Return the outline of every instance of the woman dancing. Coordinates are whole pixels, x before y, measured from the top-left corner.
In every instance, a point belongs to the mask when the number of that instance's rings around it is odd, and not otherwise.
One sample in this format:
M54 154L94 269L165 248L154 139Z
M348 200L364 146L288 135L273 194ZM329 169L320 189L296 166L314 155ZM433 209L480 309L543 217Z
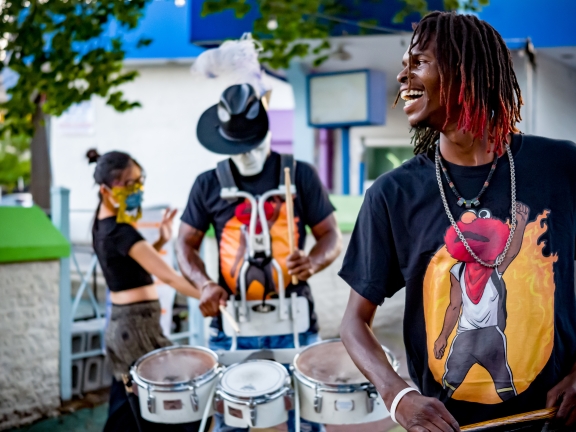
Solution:
M122 379L128 373L132 364L142 356L156 349L172 345L164 335L159 323L161 312L157 291L151 275L189 297L199 298L200 292L161 258L159 251L172 235L172 223L176 210L167 209L161 222L159 239L153 244L148 243L133 226L141 215L141 207L144 179L142 167L128 154L116 151L109 152L101 156L94 149L87 152L89 163L95 163L94 180L99 186L99 201L93 226L93 246L110 292L112 309L105 337L107 358L111 366L114 378L110 394L109 416L104 431L139 431L165 430L165 425L156 425L142 419L138 412L132 412ZM171 430L194 431L200 425L196 424L182 425Z

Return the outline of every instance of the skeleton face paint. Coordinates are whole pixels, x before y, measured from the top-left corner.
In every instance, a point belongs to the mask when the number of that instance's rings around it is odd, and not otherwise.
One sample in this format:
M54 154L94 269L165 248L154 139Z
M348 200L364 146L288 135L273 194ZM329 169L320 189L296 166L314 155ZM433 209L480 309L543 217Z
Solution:
M231 156L231 158L242 176L253 176L259 174L263 169L266 160L270 152L271 146L271 134L269 131L263 142L257 147L248 152Z

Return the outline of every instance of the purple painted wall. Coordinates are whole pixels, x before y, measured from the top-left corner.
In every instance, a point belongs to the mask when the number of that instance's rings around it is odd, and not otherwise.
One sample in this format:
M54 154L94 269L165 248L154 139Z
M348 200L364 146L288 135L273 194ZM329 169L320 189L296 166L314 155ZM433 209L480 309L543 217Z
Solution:
M293 132L294 114L293 110L269 110L268 114L270 126L270 130L272 134L272 150L282 154L293 154ZM316 156L318 174L323 184L327 189L332 190L333 182L332 162L333 160L333 142L332 131L325 129L319 129L316 135L316 147L317 151Z
M273 150L279 153L290 154L293 152L293 127L294 115L293 110L269 110L268 114L270 126L270 130L272 134L272 150Z

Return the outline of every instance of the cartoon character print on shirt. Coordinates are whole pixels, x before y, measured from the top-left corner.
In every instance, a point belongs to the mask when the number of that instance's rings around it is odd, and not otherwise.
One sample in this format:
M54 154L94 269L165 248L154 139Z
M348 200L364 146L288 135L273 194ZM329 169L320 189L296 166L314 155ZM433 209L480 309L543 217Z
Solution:
M449 227L444 238L445 244L433 257L428 267L424 282L424 302L429 366L437 382L441 384L449 398L486 404L495 404L512 398L526 390L548 361L552 351L554 331L554 286L553 264L557 259L557 255L544 256L542 251L546 243L540 238L548 229L546 221L550 211L545 211L528 224L530 208L517 202L517 228L504 261L494 269L478 264L464 246L453 227ZM493 264L505 247L510 231L510 224L494 217L489 209L465 210L457 224L472 250L485 262Z
M234 294L240 291L239 276L245 257L248 231L250 222L251 208L251 203L247 199L235 207L235 214L226 224L223 230L219 249L221 271L228 286ZM286 266L286 260L289 254L288 226L285 202L279 197L273 197L265 203L264 208L271 239L272 254L282 269L285 288L289 284L290 280ZM263 262L261 266L255 265L250 266L247 273L247 300L261 300L264 296L269 297L277 291L278 276L270 263ZM297 225L299 218L295 217L294 222L295 244L298 244L298 230ZM256 227L256 234L263 232L259 220Z

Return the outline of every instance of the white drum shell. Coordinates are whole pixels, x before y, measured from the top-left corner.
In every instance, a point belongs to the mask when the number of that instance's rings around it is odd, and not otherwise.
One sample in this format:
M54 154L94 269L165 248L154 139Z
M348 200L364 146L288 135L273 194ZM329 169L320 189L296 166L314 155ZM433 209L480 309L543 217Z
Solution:
M144 419L154 423L176 424L197 421L202 419L206 405L210 404L209 416L213 414L212 403L210 399L210 394L212 387L216 384L217 374L211 380L204 383L196 388L196 394L198 398L199 404L198 410L194 412L191 401L192 390L168 391L159 391L152 388L151 393L155 400L155 412L151 413L148 408L148 398L149 392L147 388L138 385L138 395L141 414ZM180 400L181 406L178 410L173 407L179 405Z
M368 413L368 394L366 390L361 390L351 393L336 393L319 390L319 394L322 398L322 405L319 413L315 411L314 402L315 402L316 390L306 385L295 375L294 378L297 382L297 389L299 397L300 417L309 421L324 424L345 425L366 423L381 420L389 416L389 412L386 408L382 399L379 395L374 400L372 412Z
M330 339L308 346L296 356L292 365L294 384L299 400L300 417L309 421L317 423L339 425L360 424L378 421L386 418L390 415L381 397L369 382L364 382L365 377L357 375L352 382L348 381L336 383L332 375L339 371L333 369L336 364L343 367L340 373L344 372L348 374L353 370L360 374L346 353L346 361L339 360L344 348L340 339ZM332 365L322 372L328 371L328 375L318 375L306 366L316 357L316 362L326 357L331 355ZM399 365L393 354L384 345L383 348L393 368L397 370ZM307 355L304 365L298 362ZM323 346L324 351L319 351L315 348Z
M284 396L264 403L256 405L254 409L256 412L256 420L255 425L251 423L250 409L247 405L235 403L224 399L224 421L228 426L242 428L252 427L253 428L269 428L288 421L288 411L286 410ZM230 414L231 409L242 412L242 418L238 418Z

